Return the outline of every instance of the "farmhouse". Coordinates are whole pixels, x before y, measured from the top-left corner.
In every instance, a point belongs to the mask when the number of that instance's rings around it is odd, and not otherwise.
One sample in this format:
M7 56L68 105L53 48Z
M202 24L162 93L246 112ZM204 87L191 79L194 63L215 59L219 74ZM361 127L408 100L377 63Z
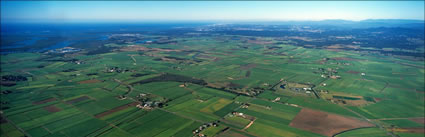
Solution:
M242 108L247 108L251 105L247 103L243 103L241 107Z
M193 135L194 133L196 137L197 136L200 136L198 137L207 136L201 133L200 132L208 128L209 127L213 127L211 126L216 127L217 127L219 122L220 122L218 119L217 121L206 123L205 123L197 128L198 129L192 130Z
M313 89L309 88L303 88L303 90L307 91L311 91Z
M232 114L232 116L236 116L244 118L246 118L244 114L244 113L233 111Z
M335 79L340 79L342 77L337 75L333 75L331 76L330 77L330 78Z
M282 98L278 97L274 100L272 101L274 102L278 101Z
M118 67L109 67L111 68L106 68L105 72L110 73L116 72L117 73L122 73L130 71L131 70L126 69L122 69Z
M123 100L127 98L126 96L122 95L118 96L119 101L120 100Z

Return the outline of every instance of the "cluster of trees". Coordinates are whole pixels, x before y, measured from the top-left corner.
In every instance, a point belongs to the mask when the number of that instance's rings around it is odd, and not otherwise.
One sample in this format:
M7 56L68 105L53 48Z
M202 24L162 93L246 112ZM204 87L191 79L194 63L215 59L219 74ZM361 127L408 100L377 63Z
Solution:
M173 74L166 73L159 76L148 79L147 79L140 81L132 83L130 84L144 84L154 82L159 82L170 81L181 82L185 83L186 82L201 85L207 85L207 82L203 81L205 80L197 79L185 76Z
M21 81L27 81L27 78L23 76L19 75L15 76L16 75L5 75L1 77L1 80L4 81L12 81L16 82Z

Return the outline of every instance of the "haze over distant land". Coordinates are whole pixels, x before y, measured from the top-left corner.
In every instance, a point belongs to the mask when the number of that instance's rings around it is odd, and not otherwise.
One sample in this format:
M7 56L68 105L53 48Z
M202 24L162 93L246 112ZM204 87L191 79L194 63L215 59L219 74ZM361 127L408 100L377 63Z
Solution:
M315 2L307 1L296 2L292 1L265 2L237 1L229 2L219 1L179 2L181 1L169 2L161 1L157 2L145 1L129 1L119 2L109 1L107 2L93 1L13 1L1 1L1 21L4 22L112 22L169 21L254 21L263 21L320 20L335 19L352 20L356 21L368 19L403 19L424 20L424 1L360 1L356 2L348 1L319 1Z
M0 71L0 137L85 137L89 136L106 137L289 137L425 137L425 40L424 1L225 1L21 1L1 0Z

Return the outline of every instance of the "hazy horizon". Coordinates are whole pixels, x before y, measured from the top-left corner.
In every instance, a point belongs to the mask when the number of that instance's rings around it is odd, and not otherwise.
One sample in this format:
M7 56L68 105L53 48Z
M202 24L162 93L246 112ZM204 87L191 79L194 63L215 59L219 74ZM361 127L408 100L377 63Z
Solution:
M332 20L347 20L356 21L372 19L393 19L416 20L424 20L424 1L334 1L330 2L326 1L266 1L262 2L254 1L233 1L229 2L223 1L162 1L155 2L149 1L125 1L121 2L111 1L9 1L1 1L1 18L2 22L268 22L291 21L309 21Z

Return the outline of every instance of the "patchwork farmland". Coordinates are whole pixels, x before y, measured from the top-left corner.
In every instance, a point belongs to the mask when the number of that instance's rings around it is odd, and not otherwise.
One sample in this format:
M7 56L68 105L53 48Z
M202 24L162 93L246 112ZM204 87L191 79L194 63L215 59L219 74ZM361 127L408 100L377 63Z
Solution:
M230 35L187 37L172 37L143 35L143 39L153 39L165 43L122 43L111 40L105 46L115 49L107 52L93 53L87 50L66 54L40 53L17 53L1 55L1 75L2 79L1 94L1 136L11 137L28 135L34 137L74 136L107 137L126 136L133 137L164 136L189 137L193 136L242 137L262 136L266 137L279 136L327 137L364 136L372 134L378 136L423 136L424 118L424 74L423 61L409 60L399 57L366 52L309 48L292 45L278 38ZM15 81L9 79L20 76L27 80ZM111 39L120 38L121 34L111 35Z

